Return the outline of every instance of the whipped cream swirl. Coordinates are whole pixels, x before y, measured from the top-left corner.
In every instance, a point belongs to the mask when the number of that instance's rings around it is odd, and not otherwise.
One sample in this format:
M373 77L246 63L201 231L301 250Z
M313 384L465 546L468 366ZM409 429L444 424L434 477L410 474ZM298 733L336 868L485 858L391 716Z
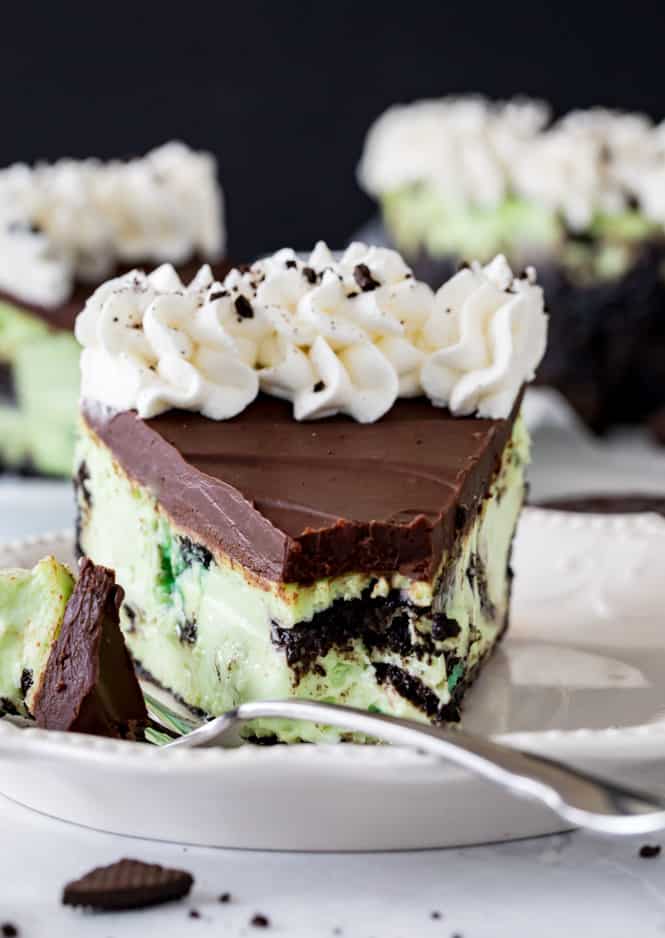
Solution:
M224 249L223 198L216 176L216 162L210 154L192 151L182 143L172 142L128 162L112 162L62 160L53 164L38 164L33 168L19 163L0 171L0 289L23 300L45 306L55 306L67 300L76 280L97 282L107 277L118 263L129 265L138 261L182 263L197 254L214 260Z
M596 108L585 111L573 111L554 124L517 155L512 167L514 191L561 213L572 230L582 230L590 224L597 213L617 214L629 208L637 200L648 215L654 215L651 210L653 181L652 172L661 179L661 188L665 180L665 165L659 152L659 139L652 122L644 115Z
M448 406L452 412L498 418L508 416L524 382L531 380L544 351L547 325L541 289L534 283L534 274L515 279L503 256L484 268L476 265L460 271L436 293L416 279L397 252L354 242L338 260L321 241L306 261L287 248L246 268L232 270L221 284L213 281L209 267L203 267L189 287L182 284L173 268L166 264L148 276L138 271L107 283L94 293L76 322L76 335L82 346L82 396L120 410L135 409L142 418L152 417L171 407L195 410L214 419L228 419L243 410L260 391L292 401L295 420L310 420L343 413L363 423L378 421L400 397L427 395L436 406Z
M542 102L519 99L507 102L492 102L480 96L463 96L420 101L407 105L393 106L380 116L369 130L358 172L360 185L375 197L417 182L433 183L446 201L453 203L495 205L505 197L511 186L511 167L514 159L547 122L550 111Z

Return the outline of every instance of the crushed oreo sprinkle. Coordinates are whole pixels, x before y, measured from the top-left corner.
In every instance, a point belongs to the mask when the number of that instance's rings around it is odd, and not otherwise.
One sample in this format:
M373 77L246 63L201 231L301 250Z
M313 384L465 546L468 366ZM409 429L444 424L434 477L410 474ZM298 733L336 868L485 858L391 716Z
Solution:
M315 270L309 266L305 266L302 270L302 274L308 282L312 285L316 283L318 278Z
M373 276L368 266L361 263L354 268L353 275L355 281L363 292L369 292L379 287L380 283Z
M313 392L318 393L322 392L325 388L325 382L321 380L319 380L313 387Z
M19 935L19 930L17 926L9 922L4 922L0 927L0 932L4 938L17 938Z
M236 311L239 317L243 319L249 319L253 318L254 312L250 302L244 295L240 295L235 299L234 303Z
M266 928L270 926L270 921L268 917L262 914L255 914L249 923L254 927L261 928Z

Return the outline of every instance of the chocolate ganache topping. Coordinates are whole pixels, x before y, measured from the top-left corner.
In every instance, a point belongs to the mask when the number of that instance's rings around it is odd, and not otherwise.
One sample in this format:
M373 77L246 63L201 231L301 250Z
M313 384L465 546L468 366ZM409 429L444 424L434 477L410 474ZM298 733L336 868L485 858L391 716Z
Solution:
M498 466L519 407L519 400L508 419L492 420L454 417L424 399L400 400L380 422L363 425L341 416L314 423L293 421L290 403L262 395L236 419L216 422L184 411L171 411L145 422L133 412L112 413L94 404L83 404L84 419L132 479L149 489L175 523L213 551L227 554L261 577L282 582L305 582L349 572L394 573L432 577L443 556L478 509Z

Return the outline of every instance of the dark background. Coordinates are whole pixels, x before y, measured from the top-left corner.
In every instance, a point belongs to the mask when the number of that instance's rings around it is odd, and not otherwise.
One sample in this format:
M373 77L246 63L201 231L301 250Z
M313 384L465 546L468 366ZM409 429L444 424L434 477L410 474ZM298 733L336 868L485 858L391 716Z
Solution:
M373 205L357 188L354 174L367 124L392 101L473 90L499 97L521 92L550 99L557 110L599 103L665 115L665 3L560 3L366 2L267 2L135 4L131 13L118 4L29 3L20 4L3 5L0 47L2 78L0 85L0 166L19 159L130 155L175 137L216 152L226 193L231 255L238 261L286 243L304 249L321 236L337 247L370 215Z

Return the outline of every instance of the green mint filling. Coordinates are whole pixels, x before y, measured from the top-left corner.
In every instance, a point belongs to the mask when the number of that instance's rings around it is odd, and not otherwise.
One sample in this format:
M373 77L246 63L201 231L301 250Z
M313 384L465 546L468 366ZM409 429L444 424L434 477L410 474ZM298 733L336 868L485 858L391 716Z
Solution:
M533 201L510 195L497 205L483 206L446 201L434 185L421 183L385 194L382 199L382 210L386 225L399 248L408 255L416 255L423 247L435 258L451 255L469 260L473 258L485 262L499 253L505 253L513 264L520 265L530 261L537 263L540 255L554 255L569 273L583 282L612 279L623 275L633 265L636 250L646 240L665 236L663 228L635 209L610 214L597 213L587 228L579 233L569 231L561 214Z
M452 693L454 689L464 674L465 668L464 663L460 661L456 663L448 677L448 688L450 693Z
M174 592L177 575L173 561L173 556L172 543L170 540L159 545L159 559L160 563L158 581L158 586L161 592L167 597L171 596Z

